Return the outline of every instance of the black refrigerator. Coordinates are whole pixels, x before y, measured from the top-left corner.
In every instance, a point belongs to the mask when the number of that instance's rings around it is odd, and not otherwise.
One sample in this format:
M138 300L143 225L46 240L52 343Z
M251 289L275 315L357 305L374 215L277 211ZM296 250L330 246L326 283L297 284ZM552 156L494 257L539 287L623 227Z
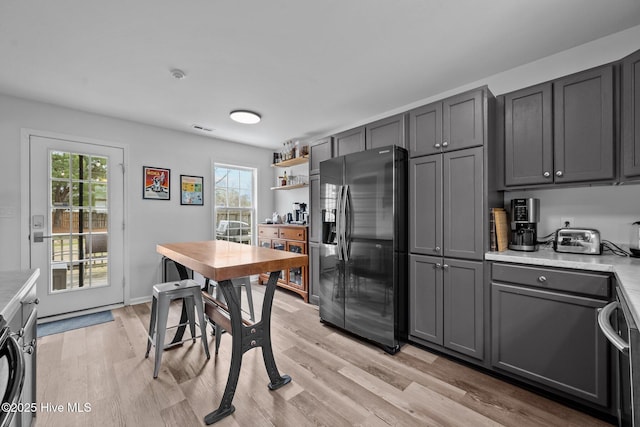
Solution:
M389 146L332 158L320 163L320 204L322 211L322 243L320 249L319 311L321 320L341 328L380 345L389 353L396 354L407 335L407 151L401 147Z

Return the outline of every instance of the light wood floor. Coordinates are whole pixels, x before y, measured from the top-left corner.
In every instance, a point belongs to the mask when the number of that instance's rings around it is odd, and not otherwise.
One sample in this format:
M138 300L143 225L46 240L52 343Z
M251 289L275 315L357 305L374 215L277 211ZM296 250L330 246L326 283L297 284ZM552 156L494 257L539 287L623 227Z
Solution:
M305 303L297 296L278 289L275 297L272 320L274 354L280 372L293 378L292 383L276 391L270 391L260 348L245 353L240 378L234 399L235 413L219 422L217 426L434 426L596 426L609 424L460 364L410 345L403 346L401 352L393 357L373 346L364 343L319 322L317 309ZM36 426L204 426L203 417L218 407L227 378L230 358L230 335L223 334L219 357L213 358L214 337L208 336L213 357L207 362L200 341L164 352L159 378L153 379L153 354L144 359L150 304L142 304L113 310L115 321L38 339L37 363L38 405L48 403L65 406L64 412L38 411ZM67 403L90 404L90 412L69 413ZM254 297L258 314L263 287L254 286ZM178 306L173 306L172 317L175 322Z

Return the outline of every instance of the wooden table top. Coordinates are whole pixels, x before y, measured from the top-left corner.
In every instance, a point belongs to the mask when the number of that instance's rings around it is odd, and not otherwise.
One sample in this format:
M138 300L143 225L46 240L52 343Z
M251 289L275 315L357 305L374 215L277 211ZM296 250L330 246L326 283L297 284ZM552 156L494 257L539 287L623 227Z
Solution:
M300 254L220 240L212 240L208 241L157 244L157 252L201 274L206 278L218 281L255 274L277 271L308 265L308 258L306 254Z

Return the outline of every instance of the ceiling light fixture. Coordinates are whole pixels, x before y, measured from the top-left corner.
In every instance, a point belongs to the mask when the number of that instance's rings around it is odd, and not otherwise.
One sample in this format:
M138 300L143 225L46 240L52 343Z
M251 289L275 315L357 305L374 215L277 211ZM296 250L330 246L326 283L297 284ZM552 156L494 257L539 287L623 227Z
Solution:
M230 113L230 118L235 121L240 123L247 124L255 124L261 121L261 116L257 113L247 110L235 110Z

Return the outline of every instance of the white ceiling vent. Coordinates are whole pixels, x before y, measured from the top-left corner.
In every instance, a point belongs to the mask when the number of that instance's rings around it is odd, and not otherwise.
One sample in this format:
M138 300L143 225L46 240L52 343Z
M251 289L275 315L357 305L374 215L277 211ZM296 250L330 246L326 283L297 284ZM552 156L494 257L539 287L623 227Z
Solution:
M191 126L193 127L192 128L199 131L204 132L212 132L213 130L213 129L205 127L200 125L195 124Z

